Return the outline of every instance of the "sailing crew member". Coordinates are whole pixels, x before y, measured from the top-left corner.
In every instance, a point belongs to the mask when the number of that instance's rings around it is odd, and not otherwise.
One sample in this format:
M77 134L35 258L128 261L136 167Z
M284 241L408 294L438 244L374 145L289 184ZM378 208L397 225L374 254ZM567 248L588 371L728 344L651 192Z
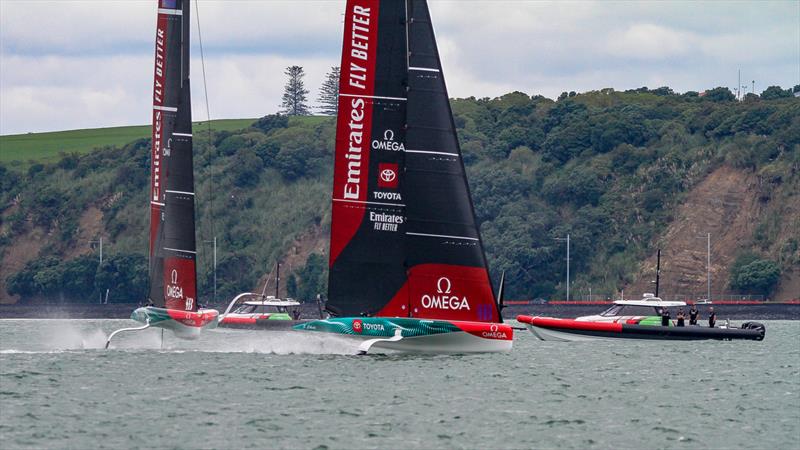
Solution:
M714 328L715 326L716 321L716 317L713 306L709 308L709 319L708 317L709 328Z
M685 321L684 323L685 317L684 312L682 306L678 311L676 318L677 318L677 326L680 327L684 327L685 325Z
M699 312L695 304L693 304L689 312L690 325L697 325L697 323Z
M661 321L661 326L669 326L670 324L670 313L668 309L667 308L663 308L662 312Z

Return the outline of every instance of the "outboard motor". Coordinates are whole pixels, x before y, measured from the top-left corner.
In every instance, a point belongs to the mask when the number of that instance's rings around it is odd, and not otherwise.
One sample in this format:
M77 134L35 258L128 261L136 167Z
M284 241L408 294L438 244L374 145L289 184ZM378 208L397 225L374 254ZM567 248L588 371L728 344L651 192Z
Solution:
M756 340L763 340L765 335L765 327L762 323L756 322L746 322L741 325L741 329L746 330L754 330L759 332L759 338Z

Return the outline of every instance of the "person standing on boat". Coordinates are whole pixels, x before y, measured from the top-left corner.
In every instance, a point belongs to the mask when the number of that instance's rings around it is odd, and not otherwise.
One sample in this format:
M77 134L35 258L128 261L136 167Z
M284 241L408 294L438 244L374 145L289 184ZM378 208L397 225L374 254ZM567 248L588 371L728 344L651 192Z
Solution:
M699 312L695 304L693 304L689 312L690 325L697 325L697 323Z
M667 308L663 308L662 312L661 321L661 325L664 326L669 326L670 324L670 313L668 309Z
M714 328L715 326L716 321L716 317L713 306L709 308L709 319L708 317L709 328Z
M684 327L685 325L685 321L684 323L685 317L684 312L682 306L678 311L676 318L677 318L677 326L680 327Z

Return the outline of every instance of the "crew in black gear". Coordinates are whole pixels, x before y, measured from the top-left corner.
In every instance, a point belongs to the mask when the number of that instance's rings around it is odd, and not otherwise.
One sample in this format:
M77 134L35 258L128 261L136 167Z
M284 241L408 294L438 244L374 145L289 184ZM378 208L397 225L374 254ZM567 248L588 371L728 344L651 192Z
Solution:
M697 309L696 305L693 304L689 312L690 324L691 325L697 325L698 316L699 312Z
M667 308L663 308L662 312L661 321L661 325L664 326L669 326L670 322L670 314L668 309Z
M677 318L677 326L680 327L684 327L685 325L685 321L684 323L685 317L683 309L684 308L679 308L676 318Z
M709 316L708 321L710 329L715 327L716 320L716 316L713 307L710 307L709 312Z

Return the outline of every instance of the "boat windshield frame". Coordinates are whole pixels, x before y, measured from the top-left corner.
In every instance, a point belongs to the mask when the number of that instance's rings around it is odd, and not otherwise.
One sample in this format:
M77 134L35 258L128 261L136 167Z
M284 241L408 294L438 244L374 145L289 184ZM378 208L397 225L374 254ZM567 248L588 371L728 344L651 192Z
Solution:
M664 307L653 305L625 305L615 304L610 307L598 315L605 317L626 316L647 316L662 315ZM650 314L642 314L643 311L637 311L633 313L630 313L625 310L631 310L635 308L637 309L642 308L650 309Z
M291 314L292 310L300 306L295 304L283 305L274 305L258 303L245 302L234 309L231 313L234 314L277 314L275 313Z

